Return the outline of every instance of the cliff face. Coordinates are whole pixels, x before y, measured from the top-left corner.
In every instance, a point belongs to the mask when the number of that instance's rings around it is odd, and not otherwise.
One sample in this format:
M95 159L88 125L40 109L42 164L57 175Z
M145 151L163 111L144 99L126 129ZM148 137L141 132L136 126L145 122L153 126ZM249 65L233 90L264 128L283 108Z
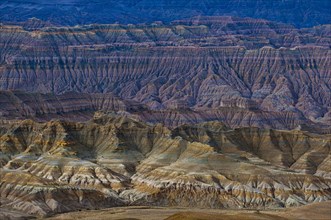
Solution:
M242 128L233 130L218 121L189 126L181 126L171 130L159 124L154 126L124 117L111 117L97 114L92 121L81 123L58 121L52 121L45 123L36 123L31 120L2 122L0 128L1 169L0 188L2 208L19 210L35 215L45 215L74 210L116 206L125 204L138 205L188 206L213 208L226 207L234 208L247 207L286 207L331 199L330 152L331 135L320 135L299 131L264 130L256 128Z
M280 114L293 114L297 118L330 125L331 90L330 53L330 29L328 25L305 29L297 29L289 25L247 18L217 17L202 17L198 19L178 20L169 25L156 24L148 25L93 25L78 27L54 27L38 28L28 31L19 26L1 25L0 44L0 89L5 90L19 89L29 92L36 92L62 94L66 92L93 93L111 93L118 98L138 102L151 110L188 109L198 111L231 107L247 110L258 110L264 112L274 112L273 117ZM281 120L287 120L282 115Z
M159 21L168 22L178 19L187 18L195 16L218 16L227 15L245 17L261 18L281 22L293 24L299 27L308 27L316 25L330 23L331 16L329 12L331 7L330 1L326 0L297 0L275 1L251 0L200 0L199 2L192 0L179 0L175 1L161 0L157 1L149 0L97 0L92 2L88 0L31 0L27 1L21 0L16 0L12 1L2 1L0 4L0 20L8 22L24 21L32 17L36 17L45 21L61 25L71 25L97 23L139 23Z

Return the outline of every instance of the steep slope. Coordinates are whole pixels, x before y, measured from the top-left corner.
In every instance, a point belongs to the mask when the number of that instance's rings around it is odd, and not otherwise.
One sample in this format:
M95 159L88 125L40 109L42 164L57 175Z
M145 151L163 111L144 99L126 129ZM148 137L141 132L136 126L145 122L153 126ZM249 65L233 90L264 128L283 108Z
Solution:
M126 204L137 205L187 206L216 208L225 207L286 207L331 199L330 167L324 164L329 163L331 135L320 135L299 131L264 130L253 128L231 129L219 122L212 122L191 126L183 126L170 130L160 124L152 126L130 118L99 115L91 121L84 123L53 121L45 123L37 123L30 120L1 122L0 131L1 167L0 179L1 205L2 209L18 210L35 215L45 215L74 210L117 206Z
M331 95L330 25L326 25L305 29L297 29L289 25L248 18L218 17L201 17L199 18L175 21L170 26L157 23L149 25L95 25L71 27L48 27L29 31L20 26L1 25L0 40L0 89L60 94L68 92L89 93L110 93L122 99L131 100L146 106L151 110L188 109L203 112L207 110L231 107L236 108L266 112L276 112L270 115L274 118L280 117L279 121L286 121L288 115L294 115L295 120L311 121L330 125ZM249 113L247 118L255 117ZM239 118L247 117L239 114Z

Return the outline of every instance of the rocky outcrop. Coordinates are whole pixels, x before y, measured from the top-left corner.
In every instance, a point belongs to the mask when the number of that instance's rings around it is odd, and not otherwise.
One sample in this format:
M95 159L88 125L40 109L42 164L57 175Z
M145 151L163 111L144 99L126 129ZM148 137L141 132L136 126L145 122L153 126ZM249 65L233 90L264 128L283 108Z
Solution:
M269 207L288 207L331 199L331 187L329 159L331 139L330 135L320 135L296 130L290 131L266 130L255 128L244 128L232 129L220 122L208 122L191 126L185 125L172 129L159 125L148 125L136 119L98 114L93 120L83 123L59 121L52 121L45 123L38 123L31 120L2 122L0 128L1 169L0 190L3 209L12 209L42 216L60 212L82 209L89 209L122 205L139 205L186 206L215 208L224 207L236 208Z

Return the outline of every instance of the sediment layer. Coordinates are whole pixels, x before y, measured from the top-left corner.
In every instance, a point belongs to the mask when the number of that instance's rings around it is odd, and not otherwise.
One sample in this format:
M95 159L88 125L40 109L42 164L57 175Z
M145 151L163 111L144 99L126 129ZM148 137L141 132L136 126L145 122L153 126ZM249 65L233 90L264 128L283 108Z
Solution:
M59 121L52 121L45 123L38 123L31 120L2 122L0 128L1 170L0 187L2 208L23 211L30 214L43 216L69 211L126 205L144 205L179 206L213 208L271 208L296 206L331 199L330 153L331 139L330 135L321 135L297 130L287 131L253 128L244 128L232 129L219 122L210 122L194 125L185 125L172 129L159 125L148 125L143 122L121 116L96 115L93 120L83 123Z

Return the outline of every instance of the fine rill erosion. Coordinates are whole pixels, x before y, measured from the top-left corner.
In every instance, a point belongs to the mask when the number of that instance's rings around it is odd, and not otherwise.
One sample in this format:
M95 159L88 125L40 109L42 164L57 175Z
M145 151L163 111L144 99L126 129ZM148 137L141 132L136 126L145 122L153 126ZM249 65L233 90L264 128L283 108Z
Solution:
M47 218L63 213L65 219L71 219L70 212L80 211L88 219L94 219L85 210L119 207L163 207L169 209L179 207L189 210L235 210L239 213L246 210L264 210L257 213L249 213L241 219L278 219L297 219L281 210L303 210L307 212L320 204L331 208L331 28L325 8L314 6L309 10L304 7L315 2L292 0L286 5L274 4L275 11L271 11L268 3L255 4L251 1L214 1L228 7L217 10L212 9L212 1L178 1L177 5L144 1L131 1L114 4L113 15L102 16L108 9L98 12L86 1L59 1L60 6L35 0L28 3L19 0L0 4L0 219ZM217 219L209 213L201 213L201 218L169 211L168 215L149 216L153 219ZM298 19L294 11L301 7L300 13L312 18ZM97 219L120 219L113 216L104 216ZM326 1L319 1L328 9L331 5ZM34 18L24 18L23 13L32 14ZM322 218L331 217L331 213L327 212ZM284 9L293 4L295 9ZM139 217L127 214L126 218ZM320 10L322 18L315 15ZM62 10L68 13L66 20ZM188 9L179 13L179 8ZM139 15L138 11L149 12ZM228 216L221 219L233 219Z

